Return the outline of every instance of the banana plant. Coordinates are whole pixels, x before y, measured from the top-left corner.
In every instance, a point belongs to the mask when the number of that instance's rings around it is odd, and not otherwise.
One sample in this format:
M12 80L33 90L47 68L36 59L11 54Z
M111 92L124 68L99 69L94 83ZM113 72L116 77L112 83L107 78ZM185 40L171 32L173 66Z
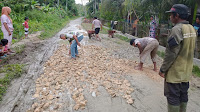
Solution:
M38 1L34 0L24 0L25 3L27 3L23 5L26 7L30 7L32 9L38 8L40 5Z

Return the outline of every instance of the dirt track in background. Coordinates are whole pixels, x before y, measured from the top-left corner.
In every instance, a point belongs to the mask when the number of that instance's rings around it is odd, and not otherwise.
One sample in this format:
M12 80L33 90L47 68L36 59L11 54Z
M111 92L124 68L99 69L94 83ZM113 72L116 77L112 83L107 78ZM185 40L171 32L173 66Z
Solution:
M34 42L25 42L26 46L25 50L22 54L22 57L19 62L27 64L27 73L20 78L13 81L0 106L0 112L27 112L25 111L33 112L45 111L48 112L72 112L76 111L83 112L155 112L167 112L167 101L163 94L163 79L157 75L159 74L153 71L152 62L147 58L144 71L137 71L133 69L139 59L139 53L138 49L134 48L125 42L116 38L110 38L105 34L101 34L102 42L97 41L93 38L89 40L85 32L80 25L81 23L81 18L72 21L60 32L50 39L42 41L36 38ZM59 34L75 30L77 30L85 34L85 36L81 43L82 46L79 49L80 56L77 60L71 61L68 52L69 45L64 41L59 39ZM200 89L192 86L189 91L189 97L188 112L199 112L200 108ZM162 59L158 58L158 65L162 64ZM200 81L196 78L193 78L197 81Z

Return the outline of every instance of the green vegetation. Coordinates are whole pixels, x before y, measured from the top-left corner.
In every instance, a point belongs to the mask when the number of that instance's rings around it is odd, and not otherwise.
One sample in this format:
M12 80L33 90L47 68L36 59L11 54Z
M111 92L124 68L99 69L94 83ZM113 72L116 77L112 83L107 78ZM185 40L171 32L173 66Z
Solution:
M25 48L25 45L24 44L22 45L17 46L13 49L16 49L14 50L18 56L20 54L24 51Z
M96 16L104 20L111 20L122 21L127 20L129 19L133 21L137 19L138 19L141 21L137 24L141 24L145 23L146 25L148 24L150 20L150 16L152 15L156 16L158 21L162 23L168 22L169 15L164 12L168 10L175 4L184 4L191 8L192 16L191 14L190 22L194 19L196 18L197 9L197 5L200 5L200 1L198 0L90 0L90 2L86 5L87 7L87 11L88 17L92 17Z
M108 34L108 29L104 27L102 27L102 31L99 32L103 34Z
M116 37L120 39L121 40L128 42L130 42L131 39L128 38L124 36L116 34L116 35L113 36Z
M21 76L24 72L24 67L25 65L16 64L12 64L10 65L6 65L1 68L0 72L1 74L5 74L6 75L1 78L0 79L0 102L2 99L2 97L6 91L11 81L15 78L17 78Z
M198 66L194 65L193 67L193 71L192 71L194 75L198 76L199 78L200 76L200 68Z
M14 42L21 40L24 36L24 29L22 24L24 21L24 17L29 17L29 31L30 33L38 31L43 31L40 38L43 39L48 38L52 36L57 32L64 26L66 25L67 21L73 18L78 16L78 11L76 7L75 2L74 0L67 0L67 8L66 5L66 0L55 1L53 0L44 0L46 1L40 0L36 1L36 0L5 0L2 2L0 2L0 9L5 6L9 6L10 7L12 11L10 16L13 22L14 30L13 34L13 38L15 38ZM0 38L3 38L3 34L1 30L0 31Z
M5 6L9 6L12 10L10 16L12 20L14 28L13 37L13 43L14 43L24 38L24 28L22 24L24 22L24 18L27 17L29 18L29 32L30 34L34 32L41 31L42 31L40 38L45 39L51 37L62 28L63 28L70 19L73 19L77 17L79 13L77 9L77 5L75 4L75 0L4 0L0 2L0 9ZM0 70L0 100L2 100L2 96L4 95L8 87L12 80L19 77L25 72L24 67L26 65L16 64L8 64L9 65L4 65ZM21 54L24 50L25 49L25 45L21 45L14 48L16 52L16 54L14 54L2 60L1 65L6 64L9 59L16 55L17 55ZM3 34L1 30L0 31L0 39L4 38L3 37Z
M162 58L164 59L165 55L165 52L159 51L157 51L157 55Z

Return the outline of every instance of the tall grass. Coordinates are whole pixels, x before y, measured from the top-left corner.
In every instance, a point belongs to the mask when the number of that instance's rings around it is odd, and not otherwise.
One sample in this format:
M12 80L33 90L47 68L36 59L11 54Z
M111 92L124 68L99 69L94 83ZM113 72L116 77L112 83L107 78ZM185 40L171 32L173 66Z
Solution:
M69 17L69 15L64 10L58 9L53 10L55 11L48 12L44 12L40 10L36 9L34 10L32 10L21 13L18 13L12 12L11 17L13 21L14 30L13 35L13 37L17 40L13 40L13 42L15 42L19 40L24 37L24 28L22 24L24 21L24 19L26 16L29 17L29 33L32 33L38 31L43 31L40 38L43 39L50 37L56 33L58 31L64 26L65 26L68 20L74 16ZM1 40L3 38L3 34L1 30L0 31L0 36Z

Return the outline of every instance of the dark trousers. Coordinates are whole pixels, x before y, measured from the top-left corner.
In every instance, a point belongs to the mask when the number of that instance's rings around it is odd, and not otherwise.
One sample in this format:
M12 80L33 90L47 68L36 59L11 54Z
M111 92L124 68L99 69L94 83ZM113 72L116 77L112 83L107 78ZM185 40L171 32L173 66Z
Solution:
M165 81L164 84L164 94L167 98L167 100L170 105L179 106L180 104L180 103L184 102L184 103L188 102L188 96L189 82L175 83L169 83Z

